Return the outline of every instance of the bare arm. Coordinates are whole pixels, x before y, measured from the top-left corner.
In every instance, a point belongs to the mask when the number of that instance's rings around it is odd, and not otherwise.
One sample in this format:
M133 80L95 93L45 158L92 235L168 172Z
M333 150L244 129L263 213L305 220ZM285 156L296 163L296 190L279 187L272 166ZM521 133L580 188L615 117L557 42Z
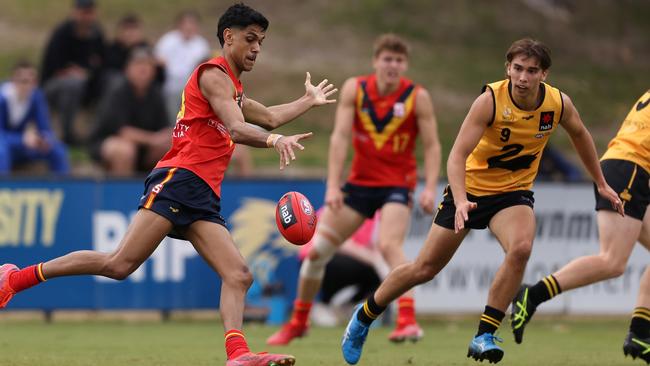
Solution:
M352 127L354 119L354 103L356 87L356 79L350 78L344 84L342 89L339 103L336 112L334 129L330 137L330 143L328 157L328 165L327 188L326 192L325 203L334 209L341 208L343 201L343 196L340 187L343 170L346 158L351 136Z
M233 142L256 147L274 147L280 155L281 161L281 169L296 158L292 148L304 149L304 147L297 142L301 139L311 136L311 133L291 136L284 136L271 134L267 133L245 123L243 115L237 104L233 98L234 91L234 87L228 76L216 68L209 68L202 72L199 81L200 88L202 93L209 102L213 110L228 130Z
M435 193L437 185L441 159L441 150L437 128L437 123L431 98L426 89L419 88L416 98L416 114L418 127L422 138L424 148L425 172L425 187L420 196L420 205L425 212L431 214L435 206Z
M623 208L620 200L617 195L609 186L605 180L600 165L596 148L591 135L583 123L577 110L570 99L566 94L562 93L564 108L564 112L560 124L567 132L580 158L596 185L600 195L609 200L621 215L623 215Z
M244 99L243 111L246 121L261 126L268 130L275 129L300 116L313 107L337 102L335 100L327 98L338 91L333 84L328 84L327 78L316 86L311 84L311 75L307 73L305 84L305 94L298 99L289 103L267 107L256 101L248 98Z
M479 96L472 105L461 127L450 153L447 164L447 171L449 183L452 191L456 208L455 227L455 231L458 232L464 228L464 223L468 218L468 212L476 207L476 203L468 201L467 196L465 182L465 176L466 161L468 157L477 145L484 133L490 121L494 108L492 100L492 92L489 90Z

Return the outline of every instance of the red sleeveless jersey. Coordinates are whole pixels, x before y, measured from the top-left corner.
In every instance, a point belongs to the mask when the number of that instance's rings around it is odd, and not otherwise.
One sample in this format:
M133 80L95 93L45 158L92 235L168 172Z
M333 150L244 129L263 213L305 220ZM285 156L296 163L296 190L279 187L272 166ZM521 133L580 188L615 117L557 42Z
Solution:
M200 65L194 70L185 87L182 96L182 103L173 132L171 149L167 152L157 164L155 168L172 167L184 168L191 171L202 179L212 188L216 195L220 197L221 183L235 147L235 146L226 127L213 111L208 101L201 92L199 85L200 74L206 67L216 67L228 75L234 84L236 91L233 96L241 109L243 94L243 86L233 73L224 57L216 57Z
M377 89L375 74L368 76L357 77L357 86L353 132L354 157L348 182L353 184L376 187L381 186L392 186L414 188L417 180L416 163L414 152L418 128L415 113L415 102L418 86L406 78L402 78L397 91L385 96L379 96Z

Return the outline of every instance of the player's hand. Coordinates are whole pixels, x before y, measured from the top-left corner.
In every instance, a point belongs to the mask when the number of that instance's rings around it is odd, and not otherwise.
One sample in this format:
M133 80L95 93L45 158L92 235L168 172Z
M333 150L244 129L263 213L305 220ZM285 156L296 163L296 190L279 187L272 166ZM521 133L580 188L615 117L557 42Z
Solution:
M455 227L454 229L455 233L458 233L464 229L465 229L465 223L468 219L468 213L476 208L477 204L473 202L465 200L461 202L455 202L456 209L455 214Z
M419 204L423 211L428 214L433 214L433 213L435 206L435 192L427 189L424 189L421 193L419 199Z
M328 187L326 190L325 200L325 204L333 210L336 211L340 209L343 205L343 193L339 187L335 186L333 187Z
M599 195L611 202L613 207L621 216L625 217L623 204L618 195L607 183L603 186L597 186L597 188Z
M305 83L306 95L312 99L313 106L320 106L320 105L336 103L336 99L327 99L335 93L339 90L333 86L335 85L328 83L328 79L325 79L315 86L311 82L311 75L307 71Z
M310 137L314 134L310 132L308 133L299 134L288 136L281 136L276 142L274 146L275 150L280 154L280 170L283 170L285 166L289 165L291 161L296 159L294 148L296 148L300 150L304 150L304 146L299 143L300 140L305 139Z

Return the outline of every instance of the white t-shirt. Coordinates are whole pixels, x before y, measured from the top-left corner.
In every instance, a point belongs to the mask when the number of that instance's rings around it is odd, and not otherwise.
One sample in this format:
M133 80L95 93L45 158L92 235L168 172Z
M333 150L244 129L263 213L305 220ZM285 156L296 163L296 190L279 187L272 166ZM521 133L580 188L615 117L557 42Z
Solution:
M165 94L172 94L177 93L180 99L180 94L194 69L201 62L210 58L210 49L209 44L206 39L199 35L197 35L187 40L183 38L182 34L178 30L174 30L163 35L157 43L155 47L155 56L165 62L166 77L164 87Z
M15 127L19 125L25 117L26 114L29 107L30 98L26 98L25 100L19 100L17 93L14 83L8 82L0 85L0 92L4 98L7 102L8 111L9 117L9 124L11 127Z

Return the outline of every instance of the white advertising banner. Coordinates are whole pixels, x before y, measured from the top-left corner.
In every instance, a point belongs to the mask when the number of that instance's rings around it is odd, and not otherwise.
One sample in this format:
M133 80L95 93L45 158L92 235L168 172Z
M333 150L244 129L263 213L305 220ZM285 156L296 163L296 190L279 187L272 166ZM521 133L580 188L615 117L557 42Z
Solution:
M531 284L550 274L576 257L598 253L599 247L595 212L593 186L589 184L547 184L536 184L534 191L537 231L532 253L523 282ZM488 230L472 230L451 261L435 279L416 288L416 308L420 313L453 312L482 312L485 305L490 284L504 257L502 248ZM548 312L578 314L627 314L632 311L638 290L640 278L650 257L645 248L638 244L631 255L626 271L621 277L571 291L550 301L540 308L540 312ZM425 240L432 218L416 211L413 222L405 247L408 257L414 258Z

